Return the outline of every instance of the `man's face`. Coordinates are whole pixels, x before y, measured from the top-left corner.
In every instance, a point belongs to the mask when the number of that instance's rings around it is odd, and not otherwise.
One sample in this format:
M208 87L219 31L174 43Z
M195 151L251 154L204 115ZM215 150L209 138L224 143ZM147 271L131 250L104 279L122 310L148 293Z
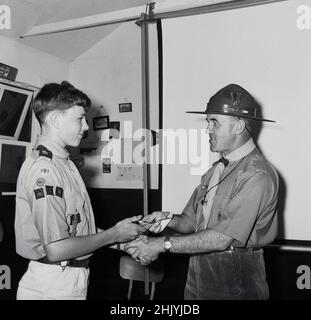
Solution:
M79 106L74 106L62 112L59 116L60 121L59 130L59 136L65 146L74 146L74 147L79 145L85 131L87 131L89 127L86 121L85 116L85 111L83 107Z
M210 143L210 148L212 152L219 152L225 155L229 153L234 150L237 136L235 135L236 118L234 117L224 115L212 114L208 114L206 120L208 124L207 129L209 131Z

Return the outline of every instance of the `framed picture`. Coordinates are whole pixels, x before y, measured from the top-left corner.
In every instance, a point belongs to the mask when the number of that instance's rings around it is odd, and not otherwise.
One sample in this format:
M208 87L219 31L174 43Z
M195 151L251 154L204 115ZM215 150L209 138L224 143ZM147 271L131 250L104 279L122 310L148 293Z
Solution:
M119 106L119 111L120 113L125 112L132 112L132 103L120 103Z
M103 173L111 173L111 159L109 158L104 158L102 161L102 165Z
M93 127L94 131L97 130L101 130L110 128L109 127L109 116L103 116L99 117L94 117L93 120Z
M110 131L109 138L113 138L118 139L119 137L120 126L120 122L118 121L110 121L109 125Z
M2 144L0 147L0 183L4 182L5 183L16 184L17 178L21 167L25 159L26 155L26 147L17 145L9 144Z

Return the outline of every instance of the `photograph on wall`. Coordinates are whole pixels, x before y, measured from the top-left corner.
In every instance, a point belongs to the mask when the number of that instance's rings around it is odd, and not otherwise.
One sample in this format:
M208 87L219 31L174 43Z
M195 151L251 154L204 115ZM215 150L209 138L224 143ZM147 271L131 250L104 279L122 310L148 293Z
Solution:
M132 103L120 103L119 106L119 112L121 113L128 112L132 112Z
M143 169L142 165L136 165L130 164L132 165L126 165L118 166L117 169L117 181L142 181L143 177Z
M11 183L15 184L17 180L18 174L23 162L24 162L26 155L26 146L21 146L9 144L2 144L0 147L0 182Z
M109 158L103 158L102 163L103 173L111 173L111 159Z
M112 139L118 139L119 137L120 126L120 122L118 121L113 121L109 123L109 129L110 127L109 138Z
M93 120L93 127L94 131L99 130L101 130L109 128L109 116L102 116L100 117L94 117Z

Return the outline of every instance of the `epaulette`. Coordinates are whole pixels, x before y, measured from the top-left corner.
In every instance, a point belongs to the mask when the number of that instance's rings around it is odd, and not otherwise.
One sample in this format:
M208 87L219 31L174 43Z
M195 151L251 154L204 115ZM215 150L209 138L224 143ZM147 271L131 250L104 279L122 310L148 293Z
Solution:
M51 151L42 145L40 145L35 149L39 151L39 157L41 156L49 158L51 160L52 160L53 154Z

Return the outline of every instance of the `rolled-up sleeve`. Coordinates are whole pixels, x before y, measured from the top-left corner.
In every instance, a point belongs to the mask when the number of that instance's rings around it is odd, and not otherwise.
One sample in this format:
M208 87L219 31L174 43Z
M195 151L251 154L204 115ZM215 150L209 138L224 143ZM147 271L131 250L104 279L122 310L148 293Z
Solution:
M192 217L196 214L197 210L198 201L200 188L201 186L199 185L194 191L191 196L182 213L183 214L187 216Z

